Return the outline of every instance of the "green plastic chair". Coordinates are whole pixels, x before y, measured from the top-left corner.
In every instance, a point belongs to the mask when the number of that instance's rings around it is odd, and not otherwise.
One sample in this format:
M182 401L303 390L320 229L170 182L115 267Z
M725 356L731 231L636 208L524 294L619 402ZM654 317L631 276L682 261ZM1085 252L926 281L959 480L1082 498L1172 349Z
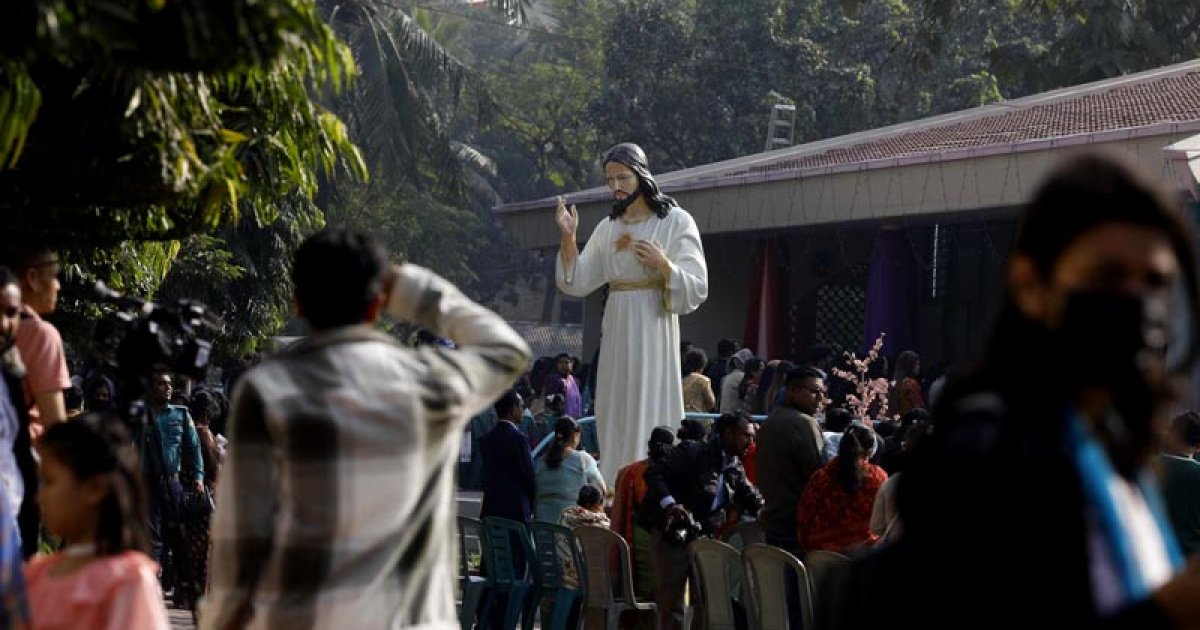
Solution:
M543 522L534 522L529 525L534 544L534 572L537 588L534 595L529 601L523 621L524 630L532 630L534 624L533 613L542 603L548 601L550 616L548 621L544 616L540 623L543 630L567 630L578 627L582 617L581 612L586 586L585 567L577 539L569 528L555 524ZM572 567L578 579L574 586L569 586L565 580L568 566Z
M461 630L470 630L478 623L481 604L485 601L491 582L486 576L470 573L468 539L476 540L482 561L483 545L480 520L458 515L459 579L462 602L459 613Z
M501 596L507 596L501 630L515 630L535 585L534 581L529 577L528 562L532 559L528 534L524 524L499 517L487 517L482 520L485 558L490 587L482 618L483 625L490 627L491 611ZM518 567L516 549L518 545L525 554L525 559Z

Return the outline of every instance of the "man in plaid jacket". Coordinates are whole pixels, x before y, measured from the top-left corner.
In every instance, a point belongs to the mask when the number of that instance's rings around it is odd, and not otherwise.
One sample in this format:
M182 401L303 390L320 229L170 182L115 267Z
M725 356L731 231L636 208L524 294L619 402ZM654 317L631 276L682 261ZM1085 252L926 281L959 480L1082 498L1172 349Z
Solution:
M200 628L458 628L453 597L456 574L454 472L462 432L469 419L496 400L529 365L529 351L523 340L497 315L465 298L454 286L427 270L410 264L392 268L383 249L366 236L328 230L310 239L297 251L293 274L298 311L313 334L247 374L234 394L228 457L218 485L210 595L200 614ZM457 349L435 346L407 349L370 326L383 310L453 341Z

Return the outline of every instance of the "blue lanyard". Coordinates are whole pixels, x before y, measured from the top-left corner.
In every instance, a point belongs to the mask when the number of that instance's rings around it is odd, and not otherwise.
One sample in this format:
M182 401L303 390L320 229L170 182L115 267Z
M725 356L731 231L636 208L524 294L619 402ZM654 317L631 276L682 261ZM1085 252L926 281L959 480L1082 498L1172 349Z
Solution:
M1149 596L1150 590L1138 565L1132 545L1132 537L1126 530L1108 482L1116 473L1102 447L1086 430L1078 413L1071 410L1067 430L1067 438L1080 478L1085 498L1096 511L1101 531L1115 566L1123 590L1128 599L1134 600ZM1182 566L1182 555L1171 529L1167 526L1159 492L1144 472L1137 484L1158 528L1172 566L1178 568Z

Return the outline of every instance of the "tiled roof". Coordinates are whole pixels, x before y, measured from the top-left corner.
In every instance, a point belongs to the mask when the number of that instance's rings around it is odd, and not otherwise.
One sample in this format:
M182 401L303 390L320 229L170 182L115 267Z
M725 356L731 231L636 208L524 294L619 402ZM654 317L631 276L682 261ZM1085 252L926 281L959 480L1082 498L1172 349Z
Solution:
M1200 120L1200 70L1150 81L1129 83L1106 90L1021 108L1009 112L917 129L826 151L751 167L736 174L799 170L934 153L955 149L976 148L1143 127L1160 123Z
M583 329L581 324L547 324L539 322L510 322L511 327L520 334L529 345L534 358L551 357L564 352L577 357L582 355L582 345Z

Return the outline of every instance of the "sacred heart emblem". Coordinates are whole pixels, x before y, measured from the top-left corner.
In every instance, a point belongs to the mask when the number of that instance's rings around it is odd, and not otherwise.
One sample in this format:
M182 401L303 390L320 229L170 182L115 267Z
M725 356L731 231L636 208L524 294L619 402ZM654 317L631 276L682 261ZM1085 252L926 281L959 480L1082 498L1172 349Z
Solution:
M633 242L633 238L629 233L625 233L615 241L616 251L623 251L629 249Z

